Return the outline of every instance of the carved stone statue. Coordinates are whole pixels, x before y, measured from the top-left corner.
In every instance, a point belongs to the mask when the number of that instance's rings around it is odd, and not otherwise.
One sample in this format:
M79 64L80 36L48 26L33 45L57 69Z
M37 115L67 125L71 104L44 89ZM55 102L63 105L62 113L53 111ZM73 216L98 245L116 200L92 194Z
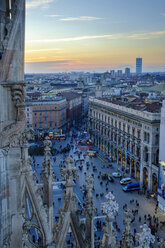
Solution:
M88 248L94 248L94 225L93 220L95 213L94 203L93 200L93 188L94 180L92 176L90 174L86 179L87 184L86 186L87 194L85 204L85 210L84 215L86 219L86 226L85 230L86 246Z
M102 242L101 247L104 248L114 248L118 247L118 244L115 235L115 231L112 224L113 222L114 217L116 212L118 212L119 207L118 203L114 200L114 195L110 192L105 196L108 202L102 203L102 210L106 215L106 226L104 229L104 233Z
M148 224L145 224L140 227L142 230L142 232L141 233L137 233L137 239L139 242L139 248L149 248L151 243L154 243L155 242L155 238L154 235L151 234L151 229L146 225Z
M133 240L133 236L131 230L131 223L132 215L130 210L128 208L124 213L126 218L125 219L125 228L123 232L122 245L123 248L133 248L134 243Z

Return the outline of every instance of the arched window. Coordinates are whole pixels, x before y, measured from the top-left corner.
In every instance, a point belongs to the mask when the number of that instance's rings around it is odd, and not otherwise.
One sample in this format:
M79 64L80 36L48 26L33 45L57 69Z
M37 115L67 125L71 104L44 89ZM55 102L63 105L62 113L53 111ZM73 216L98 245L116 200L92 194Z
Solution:
M159 145L159 134L156 134L155 137L155 145Z
M159 162L159 149L157 149L156 154L156 159L155 160L157 166Z
M143 154L143 158L145 162L148 162L148 147L146 145L144 148Z

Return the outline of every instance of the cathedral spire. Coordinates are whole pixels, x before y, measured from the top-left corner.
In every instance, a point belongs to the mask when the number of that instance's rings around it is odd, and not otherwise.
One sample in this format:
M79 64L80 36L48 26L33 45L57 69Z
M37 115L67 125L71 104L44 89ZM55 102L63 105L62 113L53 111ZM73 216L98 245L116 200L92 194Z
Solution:
M44 141L44 152L45 154L43 163L43 169L41 173L41 179L43 183L43 203L47 210L47 216L50 229L50 232L52 232L53 224L53 184L52 186L53 180L53 175L51 165L51 158L50 160L51 152L51 142L49 137L46 137Z
M131 230L131 223L132 215L130 210L129 209L124 212L126 218L125 219L125 228L123 232L122 247L125 248L133 248L133 243L134 245L133 238Z
M87 195L85 203L85 215L84 213L86 220L86 231L85 233L87 245L88 248L94 248L94 227L93 218L95 214L95 212L93 200L93 186L94 180L92 176L90 175L89 175L86 180L87 183L86 187L87 191Z
M66 183L65 181L66 193L66 197L72 197L73 195L73 187L75 184L73 180L73 179L78 177L77 174L77 169L76 167L72 167L73 162L74 162L71 157L67 157L65 161L66 165L67 165L66 168L62 168L61 171L61 176L65 179Z
M77 173L77 169L76 167L72 167L73 162L72 158L69 157L65 160L66 166L67 164L66 168L62 168L61 171L61 175L65 180L65 186L66 190L63 196L64 202L62 209L59 210L59 221L55 226L55 231L54 240L56 244L56 248L64 248L67 235L69 227L71 227L72 232L75 239L75 247L84 248L85 248L85 246L80 227L80 225L77 213L77 208L75 203L76 199L76 198L73 192L73 188L75 184L74 179L78 177Z
M107 202L102 203L102 210L106 215L106 226L104 230L104 233L102 242L101 247L104 248L117 248L118 246L117 241L115 235L115 231L113 227L113 222L116 212L118 212L119 207L118 203L113 199L115 198L114 196L110 191L106 196Z
M139 245L138 248L149 248L151 243L154 243L155 242L155 238L154 235L151 234L151 229L146 225L148 224L145 224L139 227L143 230L142 231L141 233L137 233L137 240L139 241Z

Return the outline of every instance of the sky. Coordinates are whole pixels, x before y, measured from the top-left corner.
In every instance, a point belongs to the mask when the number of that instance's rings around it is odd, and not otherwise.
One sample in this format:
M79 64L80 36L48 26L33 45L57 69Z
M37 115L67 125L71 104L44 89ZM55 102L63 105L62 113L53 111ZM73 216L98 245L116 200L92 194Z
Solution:
M25 73L51 73L77 71L102 72L112 70L124 69L130 66L131 72L135 72L136 60L137 57L142 57L143 61L143 72L165 71L165 0L26 0L26 19L25 52Z

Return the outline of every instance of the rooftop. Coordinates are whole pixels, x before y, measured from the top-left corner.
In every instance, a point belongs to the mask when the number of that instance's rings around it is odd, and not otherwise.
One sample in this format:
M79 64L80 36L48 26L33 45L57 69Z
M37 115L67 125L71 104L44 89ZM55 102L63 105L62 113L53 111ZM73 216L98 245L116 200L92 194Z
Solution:
M61 92L60 95L64 97L68 100L70 100L80 97L81 95L75 92L71 91L69 92Z
M61 96L57 96L55 97L48 97L42 98L35 100L37 99L34 100L30 98L27 98L26 101L28 103L36 103L43 102L41 103L48 102L46 103L54 102L58 102L62 100L65 100L65 98Z
M108 109L115 110L115 111L124 113L131 116L138 116L138 118L144 119L150 121L160 121L160 112L162 104L160 103L152 102L154 103L147 103L143 102L142 104L134 104L126 102L118 101L116 101L108 99L98 98L90 97L89 100L89 102L97 105L103 106Z

